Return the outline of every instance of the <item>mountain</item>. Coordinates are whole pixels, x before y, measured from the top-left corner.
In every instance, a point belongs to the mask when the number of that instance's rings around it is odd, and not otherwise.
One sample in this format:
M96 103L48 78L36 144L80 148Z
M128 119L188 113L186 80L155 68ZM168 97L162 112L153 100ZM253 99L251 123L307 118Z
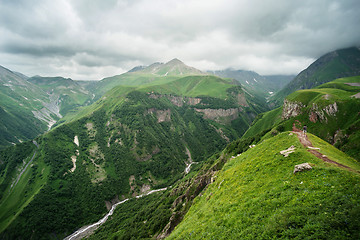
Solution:
M180 223L167 239L295 239L356 239L360 237L358 230L360 226L359 218L360 214L360 205L357 201L360 197L359 184L360 177L359 173L360 165L353 159L315 136L309 133L307 143L312 145L313 149L320 148L320 150L308 150L310 146L301 144L296 133L285 132L275 136L269 136L238 156L229 159L220 172L214 176L213 182L195 198L191 207ZM294 173L295 165L304 164L309 169ZM280 153L290 147L294 150L285 157ZM331 159L336 162L329 163L323 160ZM322 160L315 155L326 155ZM304 136L299 138L305 140Z
M247 89L253 92L257 92L263 94L261 95L270 96L278 91L285 85L295 77L291 75L276 75L262 76L252 71L226 69L224 70L212 71L208 71L208 72L221 77L226 78L231 78L237 80L243 86Z
M283 106L268 112L259 115L244 135L246 137L254 135L266 130L276 127L277 130L291 130L295 123L299 129L306 124L308 127L308 131L336 146L353 157L359 160L360 138L359 132L360 126L359 116L360 106L359 94L360 90L360 76L353 77L341 78L321 85L311 89L301 90L295 92L286 97Z
M242 135L259 111L267 109L260 105L238 85L215 76L199 75L186 76L158 85L132 87L118 86L112 89L96 102L84 108L82 113L71 121L59 125L49 132L35 139L34 143L28 142L8 148L0 152L2 157L0 186L3 194L0 203L0 231L3 238L41 239L50 237L63 238L82 226L93 222L101 218L111 204L127 198L133 198L146 194L151 190L170 186L188 174L190 167L202 166L207 158L224 148L226 144Z
M66 79L62 77L48 77L35 76L26 80L39 87L49 95L50 99L54 99L54 104L58 105L59 111L59 117L64 116L70 111L76 108L76 107L89 105L94 97L93 94L86 90L80 83L75 81L70 78Z
M298 74L293 80L274 96L270 99L277 105L280 105L285 97L291 93L297 90L304 89L309 89L330 81L343 77L355 76L360 75L360 52L359 48L355 47L350 48L337 50L326 54L318 59L314 62L307 68Z
M292 80L297 76L294 75L263 75L272 86L274 86L275 90L274 93L278 92L279 91L283 88Z
M162 63L156 63L151 65L139 71L149 73L156 75L168 76L175 75L204 75L205 73L195 68L186 65L181 61L176 58L164 64Z
M0 109L0 148L28 140L33 138L47 130L48 128L46 121L42 121L36 117L36 114L44 108L43 104L47 101L48 97L46 93L37 86L27 81L27 79L23 74L15 73L10 70L0 66L0 98L1 102Z
M196 75L206 75L206 74L197 69L188 66L176 58L166 63L155 63L150 65L146 67L142 66L136 67L129 71L123 74L111 77L105 78L89 87L89 90L95 93L96 97L94 98L96 99L100 98L103 94L112 88L120 85L125 86L156 85L168 82L185 76Z

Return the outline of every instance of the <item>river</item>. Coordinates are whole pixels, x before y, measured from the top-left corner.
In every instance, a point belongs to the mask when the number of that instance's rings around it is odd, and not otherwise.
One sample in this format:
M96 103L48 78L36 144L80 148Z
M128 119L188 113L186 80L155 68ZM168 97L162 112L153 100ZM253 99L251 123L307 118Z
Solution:
M113 205L109 212L101 219L97 222L93 224L86 226L83 227L79 229L72 234L63 239L65 240L75 240L90 236L97 228L107 221L108 217L112 215L117 206L131 199L128 198L128 199L123 200ZM155 193L155 192L164 191L168 188L166 187L164 188L158 189L149 191L148 193L141 195L135 197L138 198L139 198Z

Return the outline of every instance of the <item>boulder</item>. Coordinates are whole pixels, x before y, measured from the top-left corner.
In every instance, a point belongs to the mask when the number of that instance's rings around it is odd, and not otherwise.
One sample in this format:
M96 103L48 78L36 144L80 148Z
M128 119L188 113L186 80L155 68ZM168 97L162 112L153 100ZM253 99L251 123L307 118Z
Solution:
M295 175L295 173L303 171L312 169L311 165L308 163L301 163L303 164L295 165L295 167L293 172Z

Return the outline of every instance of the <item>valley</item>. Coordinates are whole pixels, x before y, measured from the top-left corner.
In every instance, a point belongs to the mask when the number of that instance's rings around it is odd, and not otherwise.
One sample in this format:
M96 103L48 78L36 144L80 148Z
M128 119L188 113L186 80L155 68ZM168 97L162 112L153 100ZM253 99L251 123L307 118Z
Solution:
M95 81L79 81L61 77L25 77L5 68L0 69L1 90L0 167L0 239L213 239L325 238L330 235L335 238L358 239L360 186L359 142L360 80L358 69L358 48L348 48L329 53L316 61L298 75L263 76L251 71L229 69L204 72L188 66L176 58L168 62L136 67L125 73ZM294 169L304 163L309 170L299 171ZM306 136L299 131L305 124L308 130Z

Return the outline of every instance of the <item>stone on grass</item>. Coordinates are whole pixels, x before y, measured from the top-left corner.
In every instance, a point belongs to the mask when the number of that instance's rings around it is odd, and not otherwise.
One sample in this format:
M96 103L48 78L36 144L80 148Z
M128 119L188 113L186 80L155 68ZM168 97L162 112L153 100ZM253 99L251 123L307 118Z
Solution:
M311 165L308 163L301 163L303 164L295 165L295 167L293 172L295 175L295 173L303 171L312 169Z
M280 154L284 155L284 157L288 157L289 154L295 152L295 148L296 149L292 144L292 146L285 150L281 151L280 150Z

